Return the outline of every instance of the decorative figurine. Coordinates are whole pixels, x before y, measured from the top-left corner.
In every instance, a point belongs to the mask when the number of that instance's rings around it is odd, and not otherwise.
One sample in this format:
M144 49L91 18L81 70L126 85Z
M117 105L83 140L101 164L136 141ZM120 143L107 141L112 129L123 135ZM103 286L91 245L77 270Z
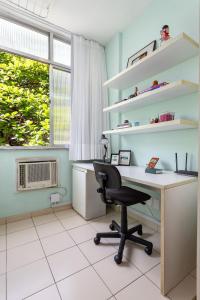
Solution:
M158 81L156 80L155 79L152 83L152 87L154 87L158 85Z
M162 28L162 30L160 32L161 36L160 41L161 39L161 44L166 41L170 39L169 28L169 26L168 25L164 25Z
M152 86L151 86L148 88L139 92L138 91L138 95L151 91L162 87L168 84L167 82L163 82L159 84L157 80L155 80L152 82Z
M138 87L135 87L135 89L134 93L129 96L128 99L130 99L134 97L138 96Z
M160 123L159 122L159 117L155 117L157 118L154 118L150 120L150 124Z

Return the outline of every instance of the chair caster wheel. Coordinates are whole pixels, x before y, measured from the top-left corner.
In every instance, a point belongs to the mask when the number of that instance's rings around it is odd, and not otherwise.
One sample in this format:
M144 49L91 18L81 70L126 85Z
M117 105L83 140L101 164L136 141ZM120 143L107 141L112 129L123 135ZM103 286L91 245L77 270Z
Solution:
M116 264L121 264L122 260L122 257L118 256L120 255L115 255L114 258L114 262L115 260Z
M139 236L142 236L143 234L142 225L138 230L137 232Z
M150 256L152 253L152 247L145 247L145 249L144 249L146 254Z
M100 238L99 237L95 237L94 239L94 243L97 245L99 245L100 242Z
M109 227L113 232L115 229L115 228L113 224L111 223L109 226Z

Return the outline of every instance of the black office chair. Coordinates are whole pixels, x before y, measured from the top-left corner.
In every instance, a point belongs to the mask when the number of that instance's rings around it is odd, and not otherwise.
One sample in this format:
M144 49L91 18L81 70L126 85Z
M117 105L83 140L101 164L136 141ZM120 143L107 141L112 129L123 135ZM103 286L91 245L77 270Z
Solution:
M107 204L113 204L121 206L121 226L113 220L110 225L110 229L115 232L97 233L94 239L94 242L97 246L100 242L100 238L120 238L120 242L119 246L118 253L114 258L115 262L119 265L122 261L123 253L126 239L145 246L145 251L148 255L152 255L153 244L150 242L133 235L136 231L140 236L143 234L142 229L142 225L138 225L128 230L127 217L127 206L133 205L139 203L145 204L145 202L151 198L149 195L144 193L125 186L122 186L120 173L116 167L112 165L104 163L98 162L93 162L96 178L100 186L97 191L100 195L103 202Z

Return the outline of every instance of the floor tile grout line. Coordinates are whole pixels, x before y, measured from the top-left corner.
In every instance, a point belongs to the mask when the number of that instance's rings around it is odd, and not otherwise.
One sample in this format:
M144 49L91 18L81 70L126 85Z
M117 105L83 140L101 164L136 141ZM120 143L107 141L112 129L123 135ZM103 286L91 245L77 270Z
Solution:
M24 231L29 229L34 228L34 224L33 226L29 226L25 228L16 230L17 231L7 232L7 235L9 235L19 232Z
M60 299L62 300L62 298L59 290L56 284L56 280L55 279L52 271L48 260L44 249L40 238L38 233L37 230L36 226L35 225L35 229L39 239L40 244L42 248L43 252L45 256L46 261L48 265L50 271L55 285L59 295Z
M128 261L129 262L133 265L134 265L137 270L144 275L145 275L145 272L139 269L139 268L135 263L130 260L132 259L129 259L125 254L124 256ZM158 265L159 264L161 264L159 263L155 265L153 265L155 266L153 267L147 271L146 272L146 273L153 269L153 268Z
M75 244L71 246L55 252L51 254L47 255L44 249L43 248L43 252L45 252L44 256L34 260L28 263L22 265L16 268L9 271L6 272L8 273L13 272L18 269L22 268L33 263L41 260L45 258L47 258L61 252L65 252L64 251L72 248L78 245L74 242ZM40 242L40 239L38 239L27 243L19 245L15 247L7 249L7 251L6 252L23 246L31 244L31 243ZM47 237L41 239L41 240L49 237L58 235L58 234L62 233L66 232L64 233L70 234L67 231L67 230L62 231L64 232L60 232ZM87 240L79 244L82 244L91 240L90 238L89 240ZM75 241L71 238L71 234L70 237L73 241ZM2 252L4 252L3 250Z
M117 292L118 293L113 294L113 293L110 289L107 284L104 280L96 270L94 267L94 265L98 263L99 261L95 263L93 264L92 265L87 257L82 251L79 247L79 244L77 244L77 246L81 252L88 261L90 265L93 269L97 275L105 285L111 293L112 296L114 296L125 288L132 283L143 276L145 275L137 268L140 271L141 275L142 276L140 276L124 287ZM106 258L111 257L113 257L113 254L110 255L106 257ZM132 263L132 262L129 261L130 264L134 266ZM100 260L101 261L105 259L105 257L104 258ZM116 252L117 254L117 251Z
M32 228L35 228L34 224L32 227L23 228L23 229L13 232L9 233L7 231L7 236L9 236L13 234L16 234L18 232L22 232L28 230Z
M76 274L89 267L89 266L87 266L80 270L71 274L70 275L65 277L66 278L62 278L61 280L56 281L56 279L55 279L49 263L48 258L46 255L46 254L43 248L41 240L38 234L39 240L40 242L46 259L50 270L54 281L60 297L61 299L62 300L62 298L59 290L57 284L58 283L61 281L65 280L65 279L70 277ZM72 237L72 239L74 242L76 244L69 248L77 247L77 245L75 241L73 239ZM58 252L62 252L64 251L68 249L66 249ZM66 228L65 231L67 231ZM83 225L79 225L82 226L83 226ZM83 224L85 225L87 224ZM90 265L90 263L88 264Z
M58 234L63 232L67 231L68 234L68 231L73 229L81 227L85 225L86 225L88 224L83 224L76 227L70 228L71 229L66 229L61 222L60 222L63 228L63 231L59 232L46 236L40 238L40 237L38 238L43 239L44 239ZM29 244L38 240L39 239L34 239L34 240L20 244L16 246L9 248L6 249L9 250L19 247L20 247L24 245ZM35 225L32 227L27 228L11 233L10 233L5 236L11 235L9 234L13 234L17 232L21 232L27 230L31 228L34 228L36 231L37 233L37 226L39 225ZM49 223L45 223L48 224L53 222L47 222ZM43 225L45 224L40 224ZM38 234L36 235L39 236Z
M26 297L22 298L22 300L28 299L28 298L33 296L49 288L56 285L55 284L55 283L52 284L44 288L39 290L36 292L31 294Z
M130 264L132 264L142 275L132 282L132 283L143 276L145 276L145 273L138 268L130 259L128 259L126 255L124 255ZM159 263L157 264L149 270L146 272L148 272L154 268L158 265L161 263ZM154 249L155 252L159 252L157 251ZM108 257L111 256L110 254ZM159 253L158 253L159 255L161 254ZM102 261L104 259L103 257ZM120 291L116 292L119 293L119 292ZM116 251L117 253L117 248ZM123 290L125 287L122 289Z
M159 265L161 265L161 262L158 263L152 267L147 271L146 270L143 274L145 275L151 271Z
M79 247L78 244L77 246L79 250L86 259L88 262L90 266L91 268L92 266L92 268L102 282L106 287L111 294L112 295L114 294L112 292L106 283L103 279L97 272L94 267L90 262L86 255L85 255Z
M6 272L9 274L16 271L17 270L18 270L32 264L42 260L46 257L44 256L39 258L35 260L34 260L29 263L27 263L23 265L19 266L21 267L16 267L16 268Z
M57 284L75 275L86 269L90 267L90 265L88 265L79 270L69 275L68 275L65 277L56 281L56 285Z
M115 293L112 295L115 296L125 289L132 284L144 276L145 275L141 273L141 275L129 283L125 286Z
M15 249L19 247L27 245L32 243L38 241L38 239L34 239L34 240L21 244L18 245L10 248L7 248L7 251L9 251L13 249Z
M76 243L75 239L74 241L76 245L77 245L79 249L83 254L89 262L91 265L92 267L94 263L95 264L101 261L110 256L111 256L113 255L109 255L92 264L91 264L89 260L81 250L79 247L79 245L84 243L85 242L90 241L88 240L81 243ZM131 265L132 264L142 275L142 276L146 274L138 268L132 261L127 258L128 257L124 255ZM148 272L152 269L156 267L159 264L161 263L156 264L154 267L153 267L146 272ZM94 227L94 226L91 226L95 229L96 233L97 231ZM112 248L116 249L116 253L117 251L118 250L114 247ZM155 250L153 250L156 252L159 252ZM72 239L74 238L70 235L72 238ZM158 253L159 255L160 257L160 253ZM102 216L101 218L103 218ZM92 223L90 224L92 225ZM82 226L84 226L83 224ZM110 220L109 221L110 223Z
M71 248L77 246L88 262L89 264L90 265L86 267L62 279L57 281L55 280L52 272L50 266L49 267L52 274L54 280L54 284L53 285L55 284L58 290L57 283L61 281L62 281L67 278L76 274L89 267L90 266L91 266L101 280L106 286L111 293L113 296L113 294L107 286L107 285L101 277L96 271L93 266L93 264L95 264L108 257L114 255L109 255L96 262L92 264L87 258L84 254L79 247L79 245L80 245L91 240L92 239L90 239L77 244L74 240L75 244L74 246L73 246L57 252L53 254L55 254ZM86 224L83 224L78 226L70 229L66 229L63 225L60 219L59 220L55 214L55 213L54 214L58 220L64 228L64 232L65 231L69 234L72 239L73 240L72 236L70 235L69 230L87 225L88 224L91 224L93 222L89 222ZM36 226L41 226L39 225L35 225L35 224L32 218L32 220L37 234L40 245L41 243L41 239L44 239L48 237L41 238L40 238L38 233L36 229ZM133 265L142 273L142 275L132 282L129 285L144 275L132 262L129 262ZM42 245L41 245L45 256L44 256L46 259L48 264L48 262L47 256L44 250ZM49 237L55 235L60 234L58 233L48 236ZM49 221L51 222L45 223L46 224L51 223L54 221ZM92 227L97 233L97 230L92 226ZM39 260L43 259L44 258L40 258ZM118 291L115 295L120 292ZM31 243L30 241L29 243L25 243L27 244ZM47 287L43 289L41 290L43 290L47 288ZM155 266L151 268L153 269ZM112 296L108 298L112 298ZM22 231L24 231L23 230L19 230ZM35 292L38 293L38 292L39 291ZM40 224L43 225L45 224ZM18 245L21 246L23 245ZM115 249L114 246L113 248ZM9 248L12 249L14 248ZM8 250L10 249L5 249ZM122 289L123 290L125 287ZM29 228L31 228L30 226ZM27 229L23 229L25 230ZM34 242L33 240L32 242ZM52 253L51 255L53 255ZM30 297L29 295L28 297ZM60 293L59 294L60 296Z
M188 277L192 277L192 279L194 279L192 275L191 274L190 272L189 274L184 277L179 283L168 292L168 294L173 290L177 288L179 285L180 284ZM198 281L196 280L195 280L196 282Z
M98 277L101 281L106 287L111 294L112 296L113 294L112 292L105 282L101 277L96 271L93 265L92 265L87 257L80 248L79 246L73 238L72 236L72 238L74 241L76 245L81 253L85 258L88 262L89 264L88 268L89 267L91 267L97 275Z
M157 286L157 284L145 274L149 273L148 272L144 274L145 278L149 281L158 289L159 289L160 293L161 291L161 290L159 286Z

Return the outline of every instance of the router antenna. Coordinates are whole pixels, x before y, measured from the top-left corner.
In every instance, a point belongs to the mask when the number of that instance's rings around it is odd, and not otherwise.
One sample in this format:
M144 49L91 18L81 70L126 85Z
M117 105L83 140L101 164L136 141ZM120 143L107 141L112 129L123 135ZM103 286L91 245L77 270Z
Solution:
M176 168L176 172L178 172L178 156L176 152L175 154L175 158Z
M185 171L187 171L187 165L188 157L188 153L186 151L185 164Z

